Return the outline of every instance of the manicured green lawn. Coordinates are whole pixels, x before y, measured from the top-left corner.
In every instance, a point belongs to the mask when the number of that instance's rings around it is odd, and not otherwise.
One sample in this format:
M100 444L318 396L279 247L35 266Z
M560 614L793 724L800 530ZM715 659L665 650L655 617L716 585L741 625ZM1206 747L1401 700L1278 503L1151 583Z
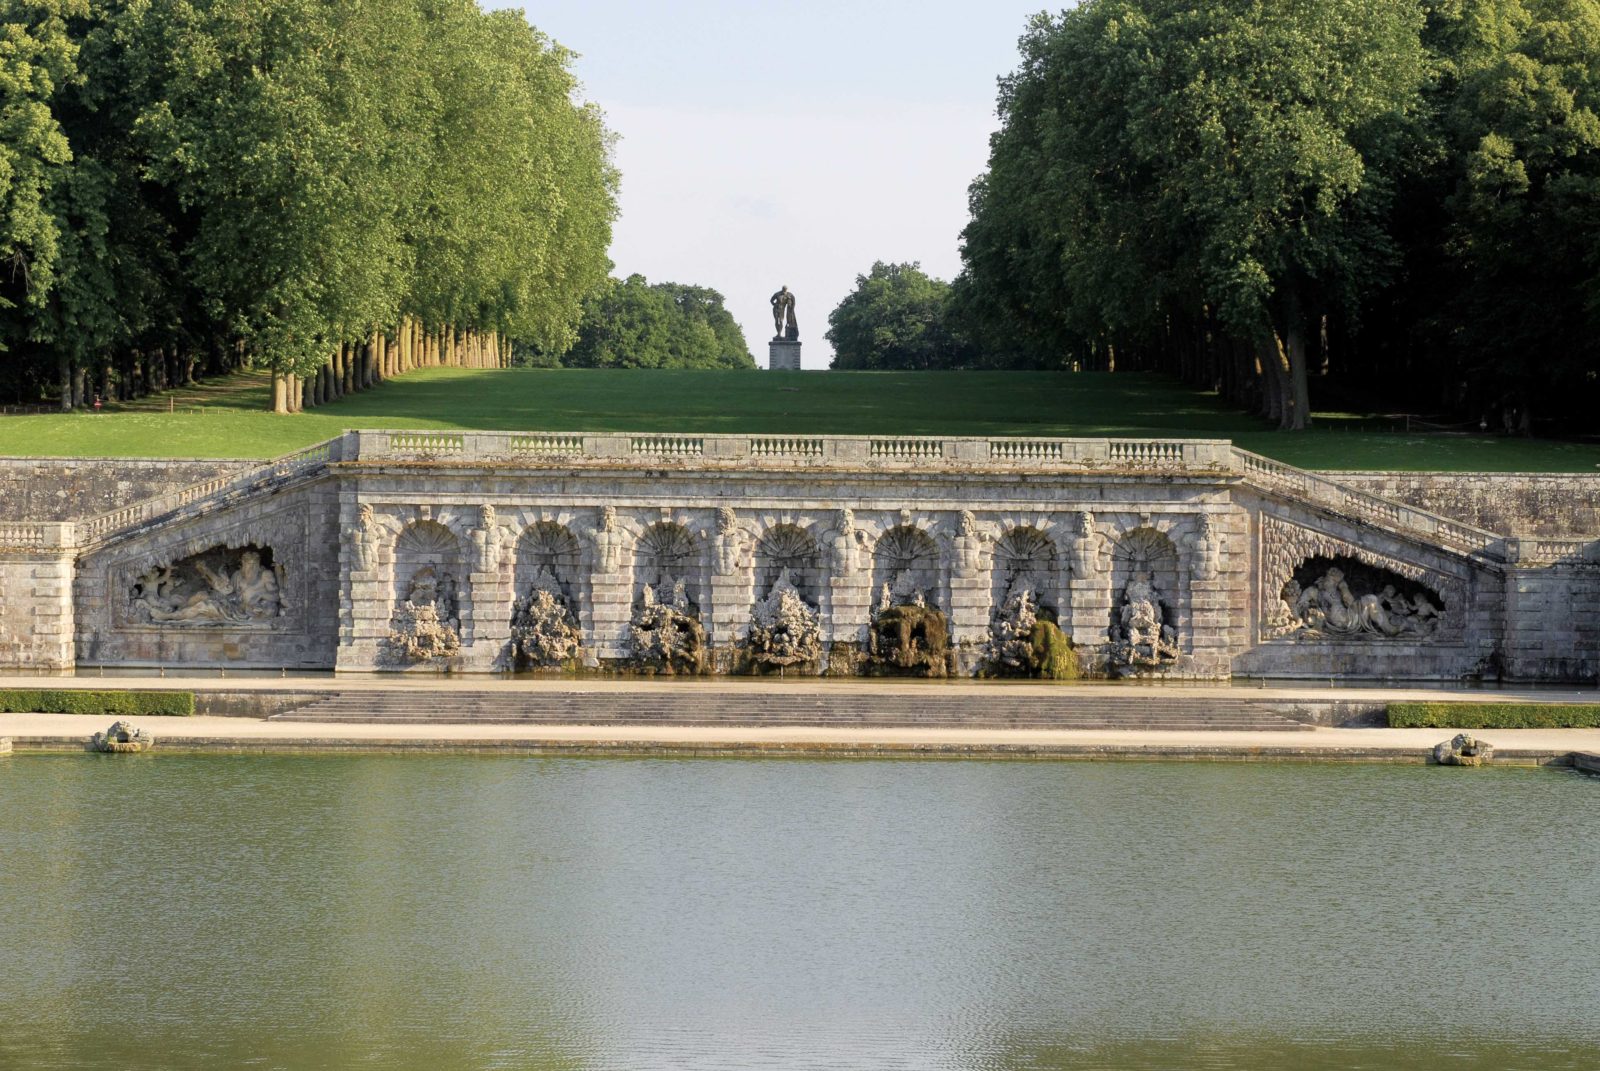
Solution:
M227 457L274 457L354 428L598 431L616 430L788 434L874 434L1228 438L1250 449L1311 469L1600 471L1600 445L1481 436L1406 434L1390 430L1382 419L1328 418L1306 433L1283 433L1157 376L1018 372L800 373L610 370L472 370L441 368L421 370L335 404L292 416L264 412L267 386L261 377L240 377L174 395L170 413L166 396L102 414L0 416L0 453L12 455Z

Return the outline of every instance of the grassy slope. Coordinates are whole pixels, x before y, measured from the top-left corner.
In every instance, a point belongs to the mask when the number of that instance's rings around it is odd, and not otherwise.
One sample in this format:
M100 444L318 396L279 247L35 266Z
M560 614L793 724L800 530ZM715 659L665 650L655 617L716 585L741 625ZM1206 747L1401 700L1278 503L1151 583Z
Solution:
M1132 374L996 373L775 373L753 372L426 369L323 408L293 416L265 412L266 386L260 377L243 377L176 394L170 413L166 396L105 413L0 417L0 454L43 456L271 457L326 439L349 428L384 428L585 431L617 430L757 433L1203 437L1232 439L1243 447L1310 468L1593 472L1600 468L1600 445L1453 435L1408 435L1387 430L1384 421L1324 417L1307 433L1281 433L1159 377Z

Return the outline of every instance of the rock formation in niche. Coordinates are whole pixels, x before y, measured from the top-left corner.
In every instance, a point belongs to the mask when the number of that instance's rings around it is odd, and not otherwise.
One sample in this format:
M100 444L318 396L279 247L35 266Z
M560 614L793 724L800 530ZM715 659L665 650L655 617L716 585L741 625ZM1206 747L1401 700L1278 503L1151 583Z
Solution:
M239 549L218 547L165 566L154 568L137 578L129 593L130 608L136 621L181 627L269 624L284 612L282 567L271 565L271 548L250 547Z
M630 639L635 662L640 668L666 674L701 674L705 668L705 631L699 619L699 608L688 598L686 580L663 575L657 586L645 585L630 624Z
M821 656L819 612L805 601L791 579L789 568L784 568L766 598L754 608L747 646L751 661L763 668L782 668L817 663Z
M424 566L413 575L406 598L398 605L391 619L388 647L390 658L396 661L412 663L456 656L460 651L458 601L455 580L450 573L439 573L431 566Z
M927 604L926 596L905 571L898 573L893 583L884 583L873 617L869 635L869 664L879 672L944 677L952 672L953 653L950 649L948 620L945 614Z
M1063 680L1079 677L1079 665L1070 641L1059 628L1053 611L1040 606L1036 595L1037 581L1023 574L1013 581L1006 599L993 614L982 675L1028 677Z
M1118 610L1112 627L1108 663L1115 670L1125 673L1165 667L1176 661L1179 653L1175 628L1167 623L1168 609L1152 582L1150 573L1135 573L1124 590L1122 605Z
M1278 620L1279 632L1314 638L1335 637L1425 638L1433 635L1439 627L1441 611L1432 592L1397 575L1353 561L1313 559L1303 565L1281 590L1282 612Z
M511 627L513 662L519 668L555 667L578 658L582 642L581 631L570 603L553 571L547 566L541 566L533 578L527 595L516 602Z

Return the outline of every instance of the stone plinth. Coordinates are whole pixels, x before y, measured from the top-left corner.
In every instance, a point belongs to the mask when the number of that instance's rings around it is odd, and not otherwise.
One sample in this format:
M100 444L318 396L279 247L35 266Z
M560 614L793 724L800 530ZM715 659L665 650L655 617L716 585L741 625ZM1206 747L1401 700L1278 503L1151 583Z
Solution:
M775 340L769 341L769 370L788 370L797 371L801 370L801 343L797 341Z

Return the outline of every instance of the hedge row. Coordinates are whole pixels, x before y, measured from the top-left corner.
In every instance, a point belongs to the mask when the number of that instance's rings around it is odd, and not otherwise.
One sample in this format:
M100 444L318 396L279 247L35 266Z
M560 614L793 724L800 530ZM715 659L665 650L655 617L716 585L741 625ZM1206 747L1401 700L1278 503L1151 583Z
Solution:
M1447 728L1470 729L1522 728L1581 728L1600 727L1600 705L1512 703L1431 703L1391 703L1387 709L1389 726L1399 728Z
M153 691L149 692L15 689L0 691L0 713L57 713L99 715L163 715L186 716L195 714L195 696L192 692Z

